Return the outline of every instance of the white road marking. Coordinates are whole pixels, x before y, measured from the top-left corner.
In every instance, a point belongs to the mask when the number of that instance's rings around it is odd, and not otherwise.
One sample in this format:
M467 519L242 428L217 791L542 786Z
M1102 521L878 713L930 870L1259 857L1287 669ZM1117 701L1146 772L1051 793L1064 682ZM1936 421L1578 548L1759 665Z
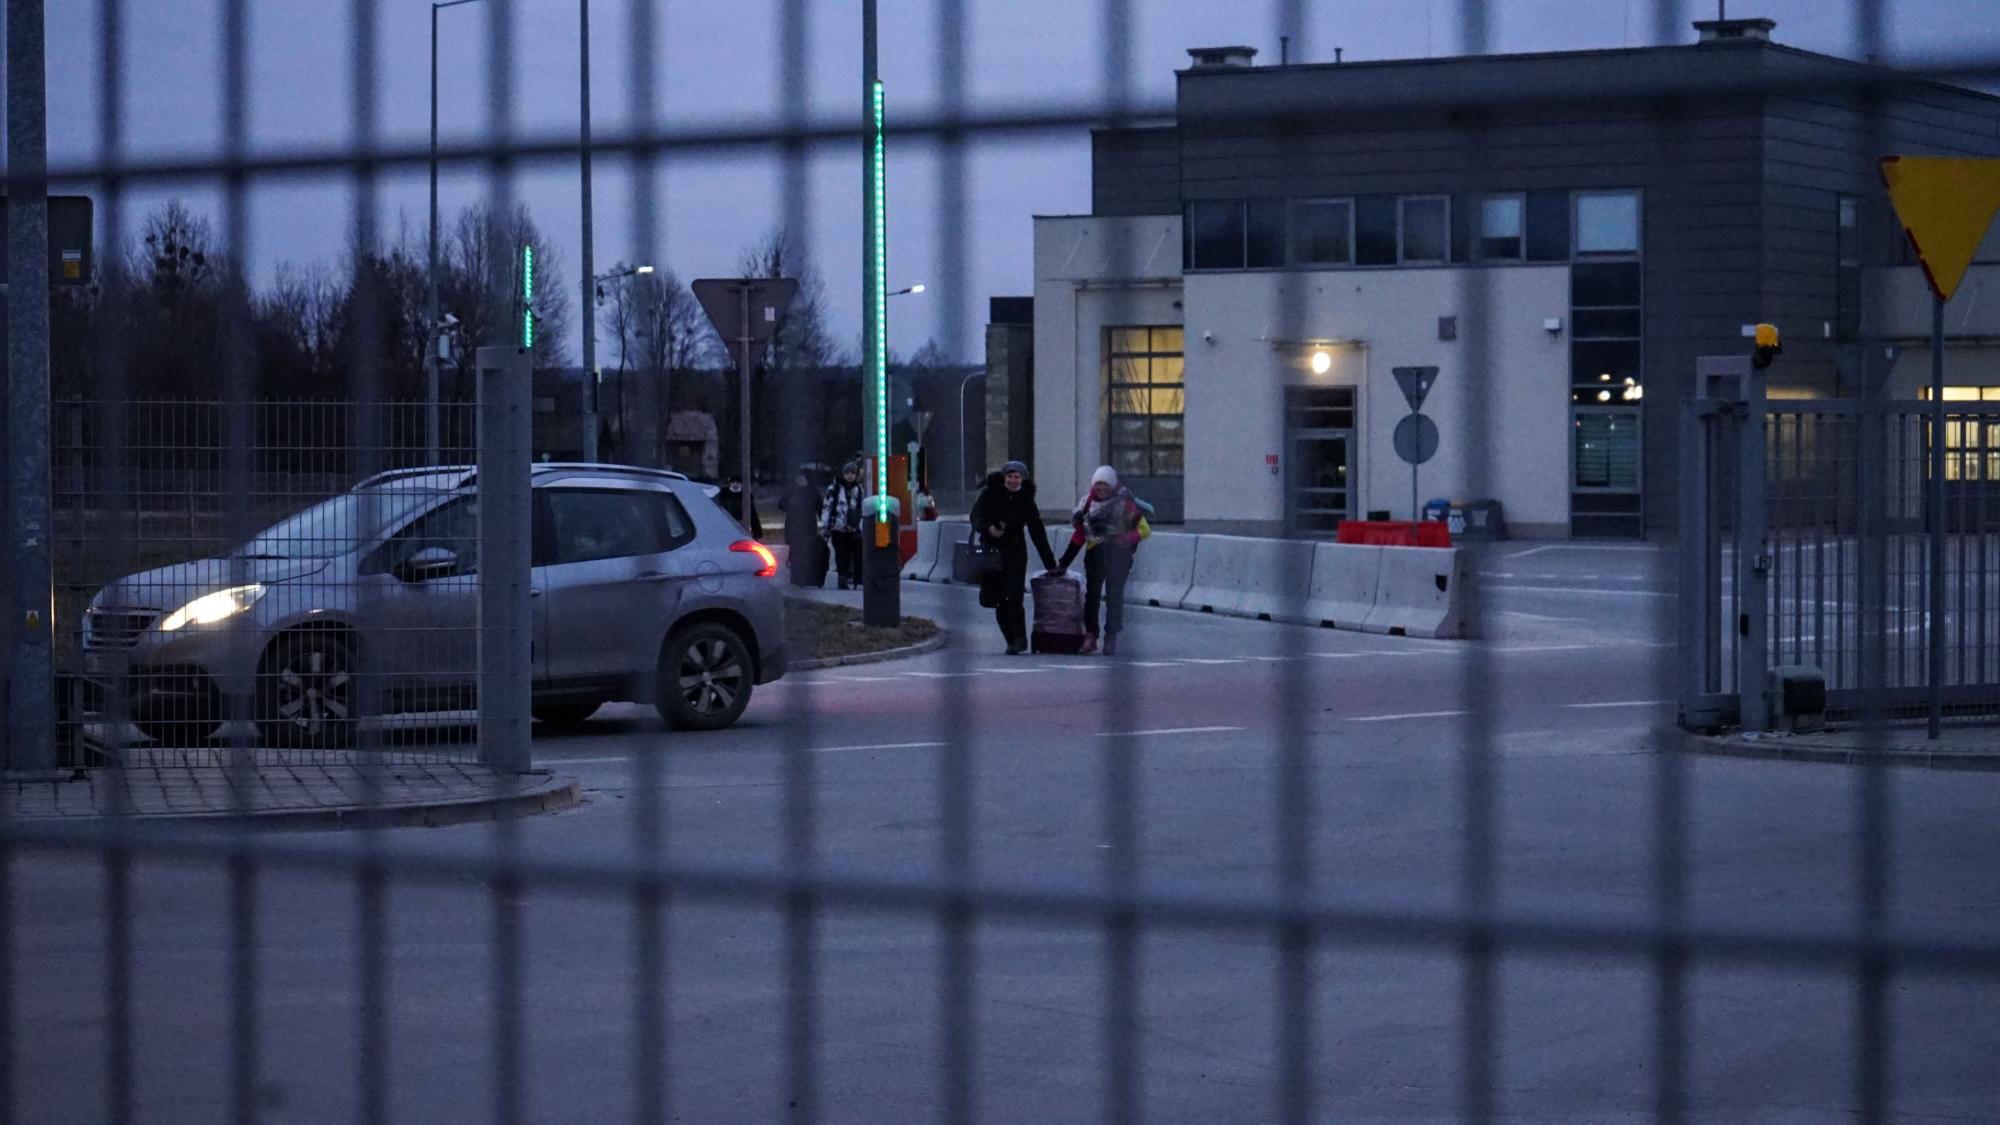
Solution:
M888 744L856 745L808 748L809 753L835 753L840 752L935 748L946 747L948 743L936 741Z
M1614 701L1581 703L1565 705L1568 709L1590 709L1636 707L1653 707L1670 705L1675 701L1667 700L1634 700L1632 701Z
M1512 559L1526 557L1548 551L1569 550L1619 552L1644 551L1658 551L1660 548L1643 545L1608 545L1551 544L1509 554L1505 557Z
M1124 737L1144 737L1191 734L1238 732L1245 728L1234 726L1205 726L1201 727L1168 728L1125 732L1100 732L1099 737L1113 738Z
M1673 591L1592 589L1579 587L1514 585L1492 586L1490 589L1509 592L1534 592L1557 593L1585 596L1613 596L1670 598L1676 596Z
M1246 658L1181 658L1177 663L1203 665L1229 665L1243 663Z
M1347 721L1358 722L1383 722L1418 719L1453 717L1466 715L1471 712L1463 710L1449 710L1360 717L1347 717Z
M544 758L540 759L543 764L552 767L586 764L630 763L636 761L639 755L634 754L625 756L603 757L568 758Z
M931 679L958 678L975 676L979 673L972 672L920 672L914 671L905 674L912 677Z

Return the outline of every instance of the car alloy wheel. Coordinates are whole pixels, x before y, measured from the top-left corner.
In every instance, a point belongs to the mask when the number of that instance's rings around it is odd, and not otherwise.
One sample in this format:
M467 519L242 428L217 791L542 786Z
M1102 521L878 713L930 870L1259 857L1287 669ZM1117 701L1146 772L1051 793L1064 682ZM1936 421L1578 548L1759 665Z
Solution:
M678 729L711 730L729 726L745 711L753 687L754 677L748 650L735 631L717 622L703 622L676 632L665 646L657 706L663 718Z
M260 677L261 696L260 725L266 741L281 747L327 749L351 745L356 727L356 677L352 649L338 637L306 634L281 639L275 646Z

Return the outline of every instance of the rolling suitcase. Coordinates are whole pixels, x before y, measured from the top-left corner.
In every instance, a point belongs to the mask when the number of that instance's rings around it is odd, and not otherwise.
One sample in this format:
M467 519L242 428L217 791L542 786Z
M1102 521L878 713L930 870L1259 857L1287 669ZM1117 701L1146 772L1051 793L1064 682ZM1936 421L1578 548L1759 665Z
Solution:
M1032 650L1037 653L1074 654L1081 649L1084 639L1082 613L1084 594L1082 582L1074 577L1066 575L1060 577L1044 576L1032 579L1030 585L1033 603Z

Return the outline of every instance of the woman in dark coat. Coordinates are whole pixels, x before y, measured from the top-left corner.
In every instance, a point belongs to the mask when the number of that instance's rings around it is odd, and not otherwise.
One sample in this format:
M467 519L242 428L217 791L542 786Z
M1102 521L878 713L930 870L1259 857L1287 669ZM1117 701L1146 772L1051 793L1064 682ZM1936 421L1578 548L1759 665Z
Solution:
M784 516L785 537L789 550L789 567L794 585L816 587L823 585L827 564L828 547L819 535L821 496L805 472L795 474L794 484L781 496L780 506Z
M982 603L993 607L1010 656L1024 653L1029 645L1024 606L1028 543L1033 542L1046 570L1056 570L1056 563L1035 498L1036 491L1024 462L1009 461L989 477L970 514L970 526L992 547L998 547L1003 561L1000 572L982 585Z

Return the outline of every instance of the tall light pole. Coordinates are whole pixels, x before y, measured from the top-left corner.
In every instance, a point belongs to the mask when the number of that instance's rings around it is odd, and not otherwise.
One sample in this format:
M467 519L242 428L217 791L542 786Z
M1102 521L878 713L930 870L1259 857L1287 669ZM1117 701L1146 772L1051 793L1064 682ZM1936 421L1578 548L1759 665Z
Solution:
M479 0L441 0L432 3L430 69L429 210L426 324L424 364L426 401L425 426L427 462L434 465L440 461L440 351L442 334L438 273L439 244L438 89L438 47L439 13L442 9L475 2Z
M880 567L880 552L895 547L898 529L889 510L887 408L886 244L885 167L883 128L884 99L879 74L877 0L862 0L863 161L864 175L864 421L865 444L875 466L874 501L868 508L869 524L863 534L864 563ZM872 626L895 626L900 620L900 588L886 579L870 580L869 567L864 567L863 622Z
M959 397L960 414L959 421L959 435L961 442L960 457L961 469L959 480L962 489L970 489L971 481L968 472L968 461L969 440L966 429L966 390L973 379L985 378L986 372L973 372L962 379Z
M583 335L584 403L582 415L583 435L582 455L585 462L598 461L599 380L596 363L594 268L592 209L589 0L579 0L580 26L580 100L581 106L580 139L582 269L584 280L583 302L592 324Z

